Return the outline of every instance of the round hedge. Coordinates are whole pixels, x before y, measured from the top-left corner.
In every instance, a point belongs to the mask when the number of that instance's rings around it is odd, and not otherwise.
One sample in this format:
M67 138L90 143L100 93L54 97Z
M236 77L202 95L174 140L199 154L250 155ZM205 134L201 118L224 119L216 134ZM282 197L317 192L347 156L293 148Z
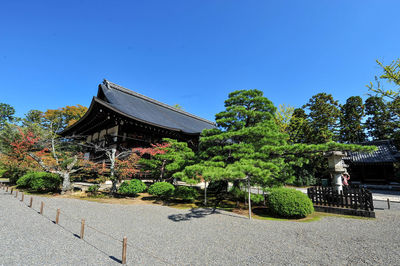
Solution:
M294 189L284 188L276 188L271 190L268 199L269 207L272 213L279 216L283 217L292 218L302 218L314 212L313 204L311 200L303 193Z
M57 191L59 188L61 183L61 179L58 175L45 172L29 172L17 180L17 183L18 187L22 187L29 188L35 191L41 191L45 192L50 191Z
M150 194L157 197L162 198L167 198L173 195L174 193L175 187L171 184L167 182L157 182L149 187L148 192Z
M133 179L129 181L124 181L120 186L118 190L118 193L124 195L128 195L133 196L137 195L137 194L145 191L147 187L146 186L141 180L135 179Z

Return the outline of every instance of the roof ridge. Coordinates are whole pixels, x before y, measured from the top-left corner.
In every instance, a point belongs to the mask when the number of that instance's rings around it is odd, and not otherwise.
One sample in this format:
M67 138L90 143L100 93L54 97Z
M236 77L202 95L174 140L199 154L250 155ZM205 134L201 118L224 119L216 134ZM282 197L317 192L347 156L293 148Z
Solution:
M113 88L125 93L132 95L152 103L166 108L171 110L188 116L207 123L211 124L215 126L215 123L206 119L200 117L187 112L176 108L156 100L149 97L133 91L117 84L104 79L103 84L105 84L109 89L109 86L113 87Z

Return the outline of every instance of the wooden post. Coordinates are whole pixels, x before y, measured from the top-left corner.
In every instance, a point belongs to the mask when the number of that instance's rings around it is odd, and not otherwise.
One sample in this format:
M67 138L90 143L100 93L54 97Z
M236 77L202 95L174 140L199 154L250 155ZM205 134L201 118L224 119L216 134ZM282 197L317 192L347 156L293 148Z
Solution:
M390 209L390 199L388 197L387 200L388 209Z
M80 238L83 239L84 235L85 220L83 218L81 221L81 225Z
M60 209L57 209L55 223L58 224L59 223Z
M126 259L127 243L127 238L125 235L123 238L123 242L122 257L122 264L126 264Z
M22 203L24 200L24 193L20 193L22 194L21 201Z
M8 192L8 185L6 188L6 192Z
M29 207L32 208L33 198L32 196L30 199L30 202Z
M43 212L44 204L42 200L40 210L40 214L43 215Z
M10 194L13 194L13 188L11 188L11 190Z
M18 190L16 190L16 194L15 197L18 198Z

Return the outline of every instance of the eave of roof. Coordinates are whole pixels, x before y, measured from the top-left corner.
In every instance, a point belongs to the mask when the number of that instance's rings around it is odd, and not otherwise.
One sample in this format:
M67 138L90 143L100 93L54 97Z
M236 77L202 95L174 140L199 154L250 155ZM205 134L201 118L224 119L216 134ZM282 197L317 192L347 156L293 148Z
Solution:
M188 132L179 128L175 127L171 127L157 123L142 119L136 116L125 112L118 108L118 105L112 104L106 101L107 99L103 91L102 86L110 86L112 89L117 90L150 103L150 104L160 106L161 108L165 108L176 113L184 116L194 120L200 121L199 123L205 123L209 125L208 127L215 127L215 123L191 114L160 102L135 92L129 90L114 83L105 80L102 84L99 85L98 97L93 97L92 101L88 110L82 118L72 125L65 129L58 134L65 136L72 134L80 125L84 124L86 120L90 115L93 111L95 105L99 105L104 108L119 114L120 115L129 119L164 129L183 133L189 135L197 135L201 133L200 131L194 132ZM100 99L100 97L104 99Z
M104 80L103 84L112 88L128 94L147 101L153 104L155 104L163 107L178 113L180 113L192 118L202 121L214 126L217 125L213 122L208 120L192 114L182 110L169 105L163 103L151 98L146 96L130 90L117 84L111 82L105 79Z
M343 158L346 160L354 164L390 164L398 161L400 155L395 146L390 140L380 140L378 141L372 141L360 143L360 145L371 146L377 146L377 150L371 153L355 152L349 152L347 157Z

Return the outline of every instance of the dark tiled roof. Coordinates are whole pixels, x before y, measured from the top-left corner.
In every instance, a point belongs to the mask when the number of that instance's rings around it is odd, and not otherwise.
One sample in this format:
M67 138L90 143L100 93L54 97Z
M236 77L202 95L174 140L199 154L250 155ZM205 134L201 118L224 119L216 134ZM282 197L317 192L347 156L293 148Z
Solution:
M160 102L122 87L106 80L100 86L98 97L122 113L135 118L141 121L144 121L154 125L191 134L198 134L204 129L210 129L215 127L215 123L199 117Z
M372 141L368 142L360 143L360 145L372 145L377 147L376 151L371 153L355 152L348 152L348 156L343 159L349 162L356 164L373 164L392 163L397 162L400 157L400 155L395 146L391 140L381 140L377 141Z

